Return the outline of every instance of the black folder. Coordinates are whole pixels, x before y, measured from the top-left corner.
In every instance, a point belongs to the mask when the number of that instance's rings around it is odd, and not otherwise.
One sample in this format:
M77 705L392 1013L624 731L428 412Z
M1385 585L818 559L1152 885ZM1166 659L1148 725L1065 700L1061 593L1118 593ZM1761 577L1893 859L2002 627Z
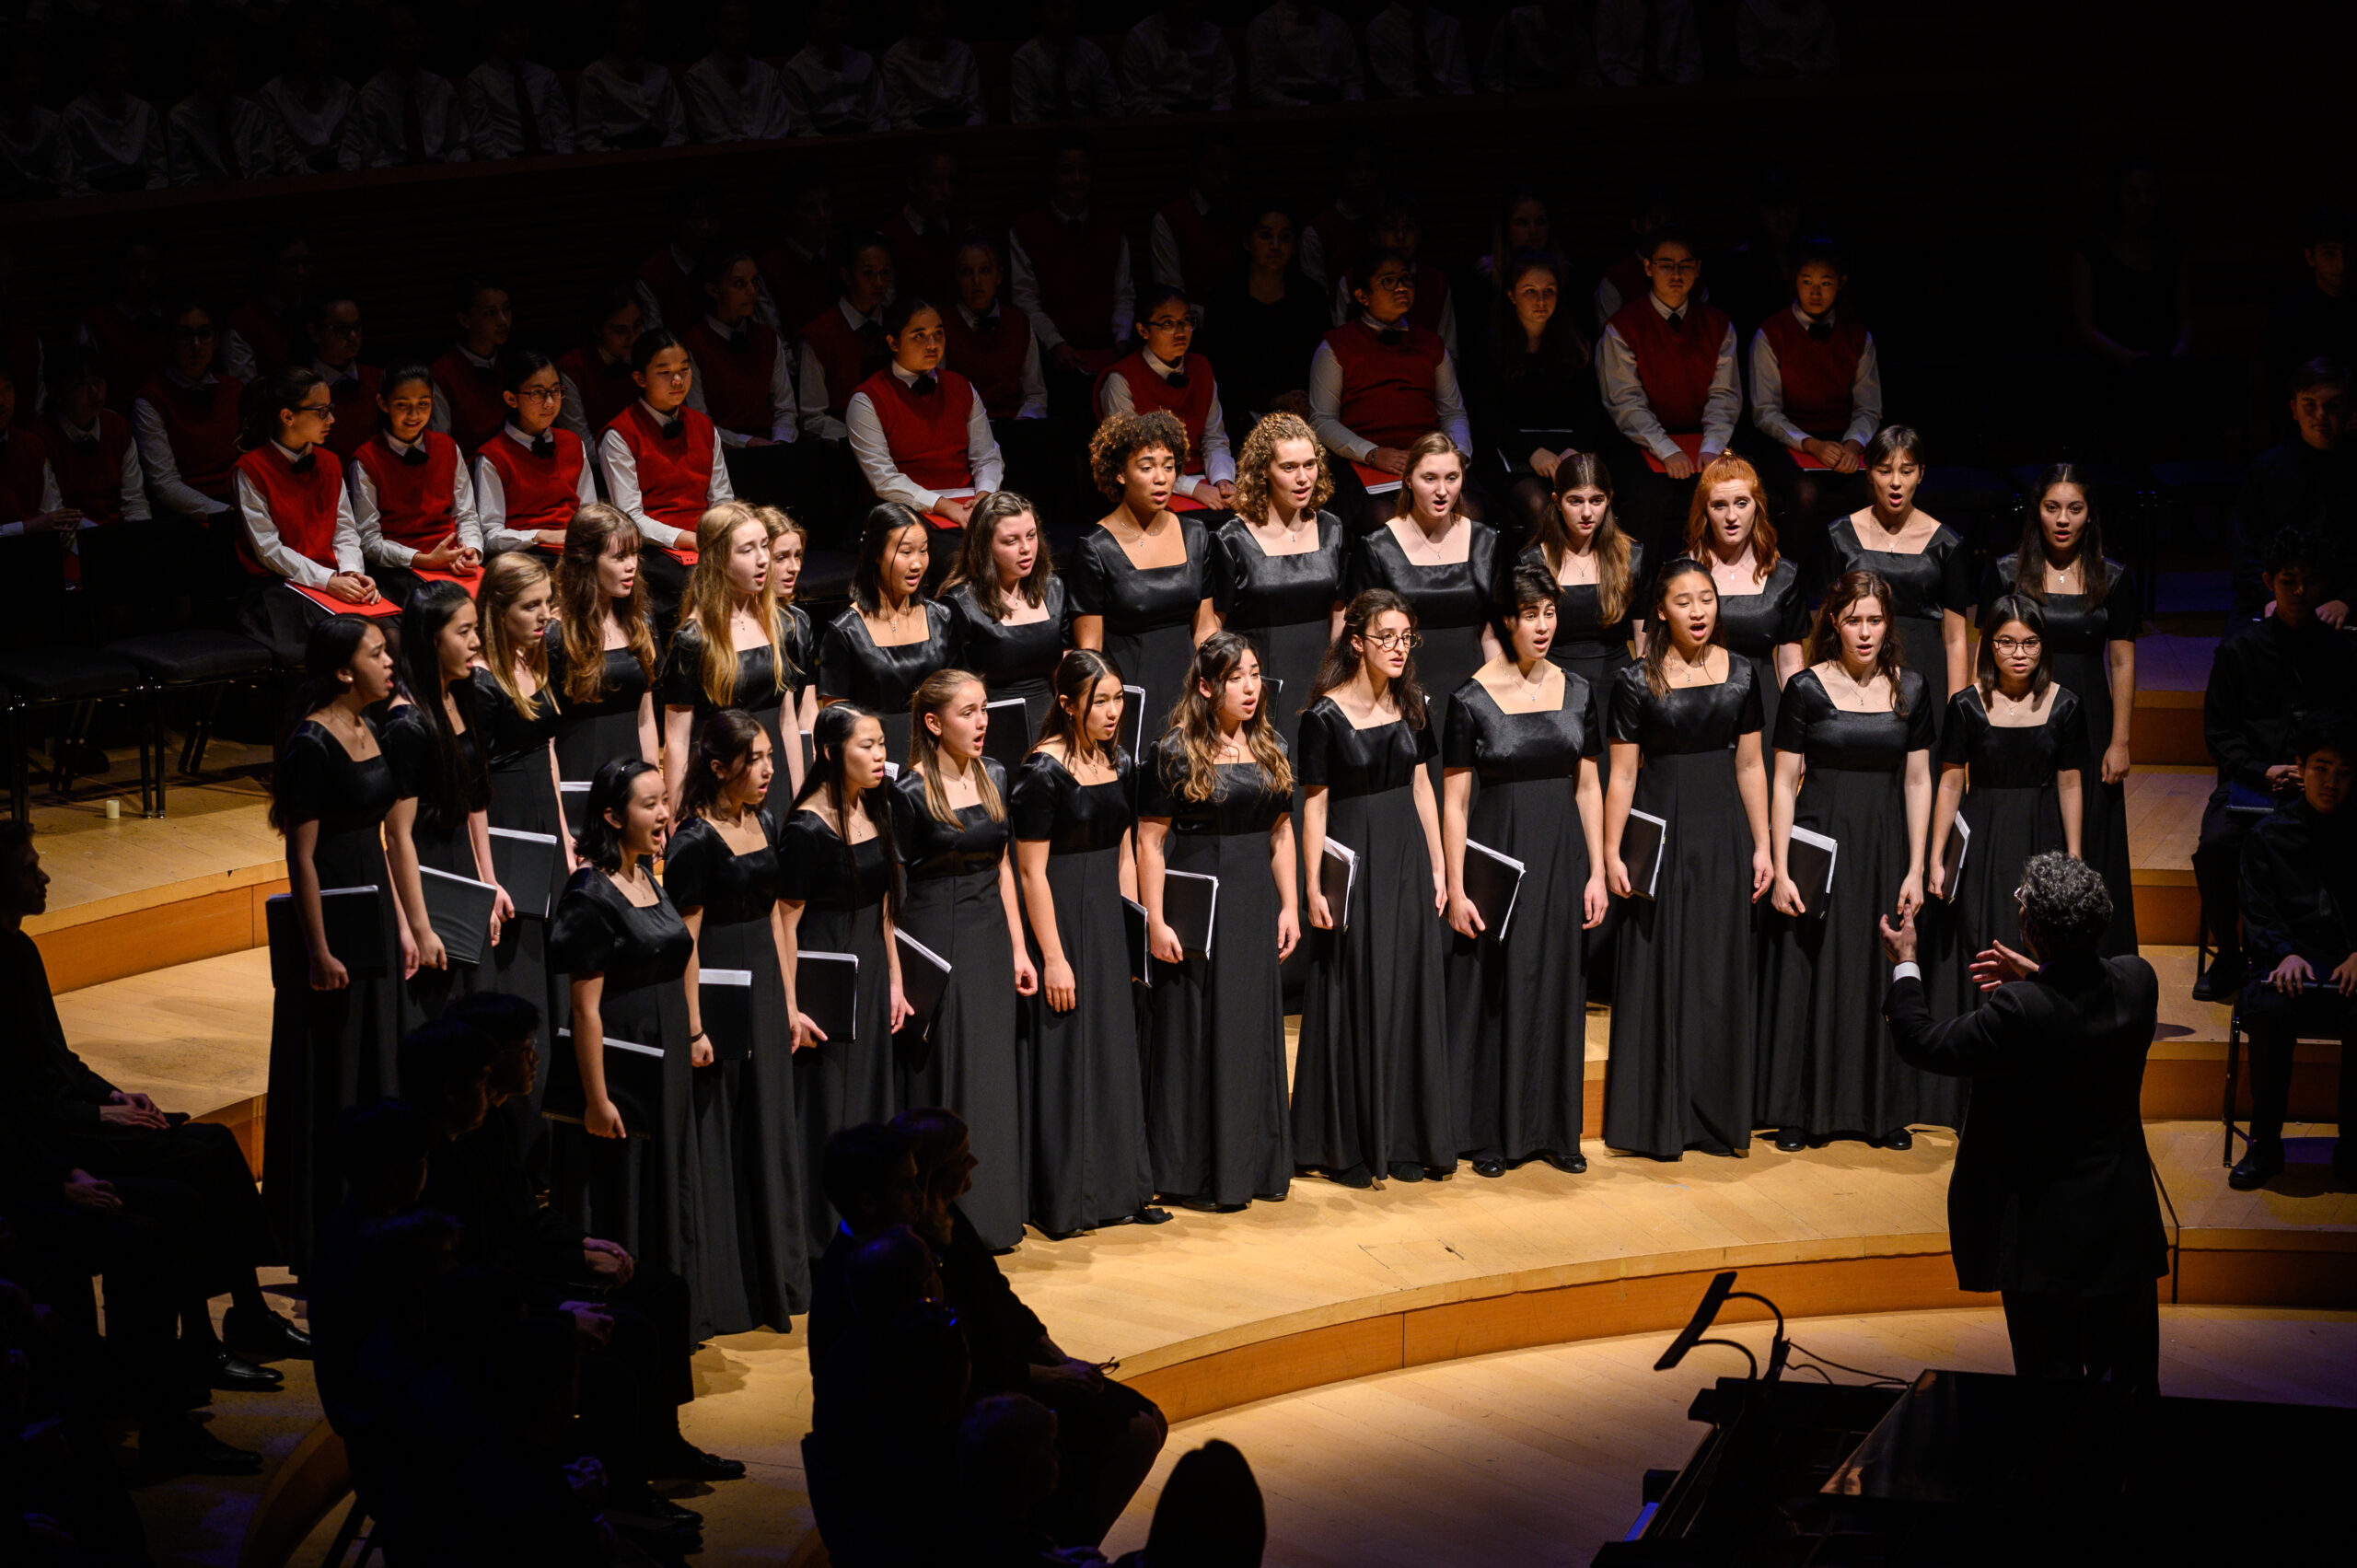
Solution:
M903 997L912 1013L909 1026L922 1031L930 1027L931 1019L947 988L953 969L950 962L905 931L895 928Z
M751 1003L752 971L699 967L698 998L701 1022L713 1050L715 1063L742 1061L750 1056L754 1031Z
M799 1011L810 1018L830 1042L856 1041L858 963L857 955L804 950L796 955L796 1001Z
M1189 957L1211 958L1220 879L1209 874L1166 870L1163 898L1164 918L1177 935Z
M1350 896L1353 887L1358 862L1357 853L1335 839L1324 839L1320 879L1320 890L1327 902L1334 931L1347 930L1350 915Z
M386 951L389 939L384 923L386 913L377 886L321 889L322 916L330 952L343 964L351 980L379 979L387 975ZM292 893L273 895L266 900L266 928L273 988L293 990L309 989L308 952Z
M602 1051L607 1097L615 1105L629 1138L652 1140L664 1098L662 1049L606 1036ZM560 1027L543 1104L543 1114L548 1120L581 1124L586 1108L571 1029Z
M1009 698L989 703L985 710L989 721L983 747L983 755L999 761L1011 776L1019 768L1032 743L1028 709L1023 698Z
M488 830L494 872L501 886L507 891L519 917L546 920L551 913L563 860L563 846L556 836L493 827Z
M558 785L560 808L568 831L577 840L581 832L588 796L592 784L587 781L560 780Z
M1119 737L1134 761L1144 757L1144 741L1147 732L1146 692L1142 687L1124 684L1123 689L1125 706Z
M1148 939L1147 912L1143 905L1125 897L1122 900L1124 931L1127 941L1132 979L1150 989L1154 983L1154 963Z
M1519 885L1526 872L1526 863L1468 839L1463 868L1463 885L1466 897L1470 900L1482 920L1485 935L1502 939L1518 898Z
M1837 840L1797 826L1794 827L1787 852L1787 874L1800 890L1805 915L1822 915L1828 907L1839 847Z
M1942 881L1946 900L1952 901L1956 896L1960 873L1968 854L1971 830L1960 813L1954 819L1950 833L1943 850L1942 860Z
M489 927L499 889L491 884L422 865L419 869L429 919L451 962L480 965L489 947Z
M1622 833L1620 856L1634 895L1650 899L1657 897L1657 880L1666 845L1667 823L1664 818L1631 808Z

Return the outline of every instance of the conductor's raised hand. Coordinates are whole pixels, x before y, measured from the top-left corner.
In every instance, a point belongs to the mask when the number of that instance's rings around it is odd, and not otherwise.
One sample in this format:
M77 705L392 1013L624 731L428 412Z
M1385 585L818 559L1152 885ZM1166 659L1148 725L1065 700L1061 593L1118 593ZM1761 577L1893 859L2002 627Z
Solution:
M2026 980L2037 971L2038 965L2035 959L2012 948L2002 942L1992 942L1991 947L1979 955L1969 967L1969 971L1978 987L1984 991L1993 990L2005 983Z
M1877 923L1887 957L1893 964L1914 962L1917 957L1918 940L1913 909L1903 907L1899 923L1895 929L1887 915L1879 916Z

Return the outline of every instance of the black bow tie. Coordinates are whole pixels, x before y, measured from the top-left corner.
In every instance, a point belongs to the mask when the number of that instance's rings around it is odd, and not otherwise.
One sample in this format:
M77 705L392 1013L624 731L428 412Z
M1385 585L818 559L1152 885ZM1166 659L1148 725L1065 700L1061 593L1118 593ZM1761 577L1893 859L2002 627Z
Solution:
M428 459L426 452L421 441L412 446L401 454L401 460L405 466L419 467L425 466Z
M183 396L192 408L201 411L210 411L217 401L217 385L201 384L182 389Z
M1820 321L1808 323L1805 329L1806 334L1813 341L1822 342L1829 339L1834 330L1831 323Z
M726 343L732 352L742 354L749 351L750 346L749 331L741 327L730 332Z
M85 456L95 455L99 449L99 442L96 436L77 436L69 438L70 445L76 452Z
M685 426L683 418L675 417L664 421L659 427L659 434L664 440L679 440L684 438Z
M632 367L627 360L603 362L605 374L610 380L626 380L633 375Z
M1396 347L1403 343L1408 336L1405 327L1392 327L1377 331L1376 334L1377 341L1386 346Z
M473 367L475 379L480 383L488 387L496 387L500 385L501 376L498 366L494 364L491 366L477 366Z
M939 385L937 377L933 372L926 372L919 375L910 385L910 390L916 396L931 396L938 391Z
M545 433L533 438L530 444L530 453L537 459L547 460L553 457L556 447L552 437Z
M994 310L992 314L978 317L973 323L973 331L982 333L995 333L1003 329L1003 319Z
M1183 369L1174 369L1163 375L1166 384L1174 389L1184 389L1189 384L1189 378Z
M317 466L315 453L308 448L304 453L293 459L290 463L291 470L297 474L308 474L313 471Z
M1681 310L1671 313L1665 318L1665 324L1674 332L1681 332L1685 324L1685 313Z

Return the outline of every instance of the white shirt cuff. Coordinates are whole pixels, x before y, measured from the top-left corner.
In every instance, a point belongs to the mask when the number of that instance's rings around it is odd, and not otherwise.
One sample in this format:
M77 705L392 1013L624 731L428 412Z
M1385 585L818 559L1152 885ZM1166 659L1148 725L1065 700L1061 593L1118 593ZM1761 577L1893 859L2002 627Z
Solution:
M1898 963L1893 967L1891 978L1893 983L1904 979L1913 978L1920 981L1922 977L1920 966L1917 962L1910 960Z

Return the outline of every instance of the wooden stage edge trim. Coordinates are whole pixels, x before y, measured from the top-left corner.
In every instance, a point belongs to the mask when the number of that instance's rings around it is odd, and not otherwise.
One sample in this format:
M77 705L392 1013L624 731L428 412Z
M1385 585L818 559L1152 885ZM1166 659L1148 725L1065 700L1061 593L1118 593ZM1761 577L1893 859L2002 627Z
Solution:
M52 992L60 993L260 947L266 943L265 903L271 896L289 890L282 862L273 862L92 901L26 921L50 974Z

